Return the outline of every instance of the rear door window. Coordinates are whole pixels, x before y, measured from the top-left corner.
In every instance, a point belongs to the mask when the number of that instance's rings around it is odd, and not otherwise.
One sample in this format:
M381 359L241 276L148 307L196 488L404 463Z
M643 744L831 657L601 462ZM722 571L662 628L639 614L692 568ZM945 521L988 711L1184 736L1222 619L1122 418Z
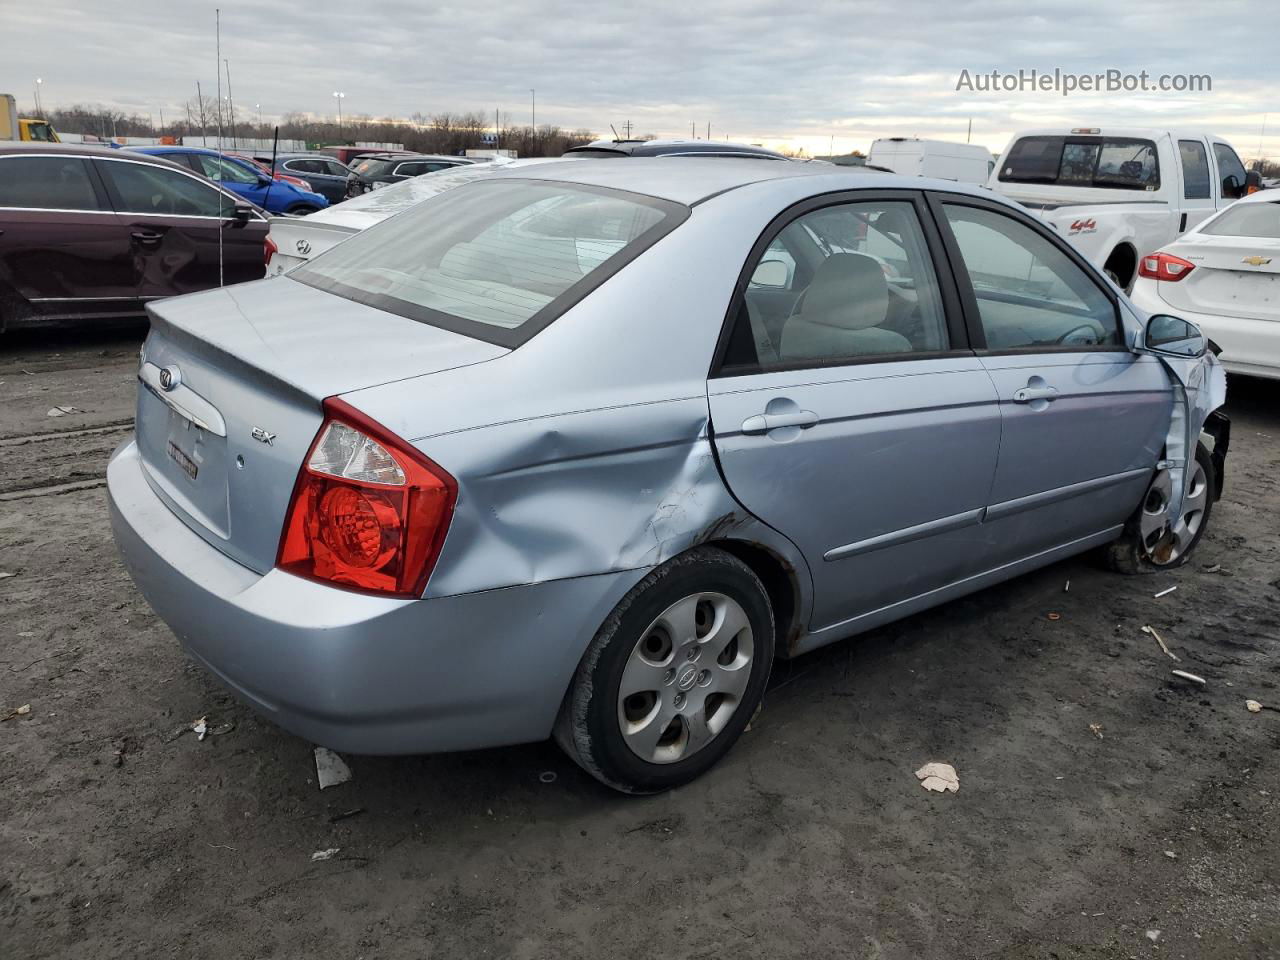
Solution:
M87 163L83 158L71 156L50 157L11 155L0 159L0 207L85 211L97 211L102 209L92 183Z
M283 166L287 171L311 174L318 174L326 172L322 161L307 159L288 160Z
M505 346L518 346L687 217L686 206L627 192L567 184L517 180L473 183L450 190L346 241L289 274L294 279L380 309Z
M115 160L96 161L114 195L117 211L124 213L178 216L229 217L237 201L214 187L190 175L155 165Z
M1184 199L1209 199L1211 195L1210 188L1210 175L1206 150L1203 143L1193 140L1179 140L1179 153L1182 166L1184 183Z

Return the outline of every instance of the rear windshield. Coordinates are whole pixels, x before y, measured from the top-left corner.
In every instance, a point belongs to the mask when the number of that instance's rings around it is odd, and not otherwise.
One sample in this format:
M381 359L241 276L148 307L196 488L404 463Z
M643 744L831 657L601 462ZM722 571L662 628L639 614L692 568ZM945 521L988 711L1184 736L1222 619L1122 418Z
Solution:
M1155 144L1149 140L1128 138L1031 136L1018 139L1005 159L998 178L1002 182L1047 184L1153 191L1160 187L1160 171Z
M343 297L412 319L505 346L517 347L685 219L689 210L678 204L626 192L556 182L527 180L488 180L457 187L362 232L291 272L289 277Z
M1220 215L1200 228L1199 233L1211 235L1280 239L1280 199L1273 201L1235 204L1227 209Z
M395 160L371 159L356 160L352 168L357 174L368 177L374 177L389 173L392 167L399 161Z

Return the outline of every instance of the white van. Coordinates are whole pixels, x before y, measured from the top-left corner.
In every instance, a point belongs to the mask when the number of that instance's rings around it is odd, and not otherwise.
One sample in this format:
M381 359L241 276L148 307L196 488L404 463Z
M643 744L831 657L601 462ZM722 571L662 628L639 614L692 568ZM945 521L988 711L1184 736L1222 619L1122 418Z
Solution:
M874 140L867 159L869 165L883 167L902 175L927 177L976 184L986 184L994 167L993 155L983 146L924 139L895 137Z

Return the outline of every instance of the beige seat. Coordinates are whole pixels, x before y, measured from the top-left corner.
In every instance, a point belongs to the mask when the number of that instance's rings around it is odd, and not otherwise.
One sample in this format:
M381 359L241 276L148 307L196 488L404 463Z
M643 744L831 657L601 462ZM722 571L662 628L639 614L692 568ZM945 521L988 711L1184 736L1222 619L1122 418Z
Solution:
M888 285L879 262L863 254L841 253L830 256L820 267L798 304L797 310L786 322L783 328L779 353L782 361L906 352L913 350L910 341L901 334L881 327L887 317L889 305Z

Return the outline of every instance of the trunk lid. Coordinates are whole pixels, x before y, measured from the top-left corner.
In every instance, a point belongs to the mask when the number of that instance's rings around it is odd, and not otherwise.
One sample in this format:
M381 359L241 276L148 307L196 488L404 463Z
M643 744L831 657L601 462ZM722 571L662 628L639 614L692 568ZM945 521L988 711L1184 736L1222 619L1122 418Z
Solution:
M325 221L321 222L313 218L323 216L324 212L306 218L272 217L269 226L269 236L278 248L268 267L268 276L275 276L296 265L320 254L360 231L363 227Z
M1195 235L1167 248L1167 252L1191 261L1196 266L1181 282L1160 282L1160 295L1172 307L1200 313L1280 322L1280 240L1243 238L1231 236Z
M322 422L321 401L327 396L492 360L508 350L354 303L285 278L275 278L150 304L152 324L140 365L135 433L149 484L179 518L211 544L249 568L264 573L274 565L287 506L302 461Z

